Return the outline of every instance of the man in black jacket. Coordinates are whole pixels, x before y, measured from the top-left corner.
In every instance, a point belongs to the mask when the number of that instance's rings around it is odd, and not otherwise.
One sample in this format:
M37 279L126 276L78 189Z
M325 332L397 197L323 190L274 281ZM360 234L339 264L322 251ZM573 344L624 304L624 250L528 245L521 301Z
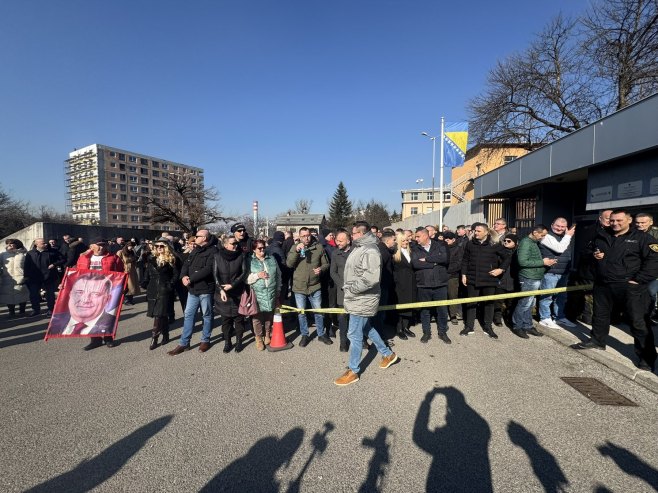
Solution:
M59 251L51 248L44 238L37 238L33 249L28 252L25 259L24 271L27 287L29 291L31 305L33 310L31 316L38 316L40 312L41 294L40 292L43 287L45 293L45 297L48 309L48 316L51 316L55 303L55 292L59 283L58 268L65 264L65 260Z
M210 348L210 339L212 331L213 315L213 298L215 287L213 275L213 266L214 256L217 250L211 243L212 236L208 230L199 230L196 235L195 242L197 246L190 254L182 266L181 277L182 282L189 292L185 310L183 331L178 346L167 353L173 356L190 349L190 342L193 331L195 314L200 305L203 317L203 329L199 351L204 352Z
M444 233L444 241L448 247L450 262L447 270L449 275L448 286L448 300L459 299L461 294L464 294L465 289L461 289L461 264L463 256L465 243L461 243L455 234L451 232ZM456 326L462 318L462 305L455 304L448 307L451 322Z
M430 239L430 235L426 228L418 228L415 235L416 240L418 244L411 251L412 264L416 277L418 292L418 298L419 302L447 300L447 294L449 255L447 248L442 242ZM438 306L437 312L438 338L449 345L451 341L447 335L447 328L448 314L446 306ZM430 308L421 308L421 320L423 332L421 342L426 343L431 339Z
M623 307L629 316L631 324L631 333L634 338L635 351L638 358L637 365L640 370L653 371L657 355L652 330L648 319L650 307L648 283L658 277L658 241L648 234L631 227L633 217L625 210L614 210L610 217L610 227L598 234L592 245L592 253L596 261L596 276L593 289L593 308L592 338L587 342L576 345L576 349L605 349L610 323L610 316L615 305Z

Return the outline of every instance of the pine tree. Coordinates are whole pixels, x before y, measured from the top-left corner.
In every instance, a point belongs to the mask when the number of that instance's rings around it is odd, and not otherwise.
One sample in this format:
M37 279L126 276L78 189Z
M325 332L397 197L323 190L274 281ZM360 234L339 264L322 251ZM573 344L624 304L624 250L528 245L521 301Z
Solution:
M348 197L347 191L342 181L340 181L329 205L329 225L333 228L346 228L352 217L352 205Z

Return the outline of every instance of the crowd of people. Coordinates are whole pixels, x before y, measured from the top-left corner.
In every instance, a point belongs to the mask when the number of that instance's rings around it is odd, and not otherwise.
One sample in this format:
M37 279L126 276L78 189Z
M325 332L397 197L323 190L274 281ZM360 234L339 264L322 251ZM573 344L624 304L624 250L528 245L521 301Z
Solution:
M460 337L474 333L476 319L489 337L497 340L497 329L505 326L520 339L543 336L533 322L535 311L540 325L549 331L576 325L577 320L592 325L590 341L579 344L576 349L605 349L611 319L625 317L635 341L636 363L639 369L654 371L656 354L651 323L656 321L656 293L658 289L658 231L650 214L640 213L633 218L627 210L602 211L596 223L579 231L563 217L556 217L548 227L539 223L521 236L500 217L490 227L482 222L438 230L432 225L406 230L381 229L358 221L351 229L317 230L302 227L296 233L276 231L271 238L250 238L244 223L233 224L229 232L218 237L205 228L178 239L165 232L156 241L94 238L87 247L82 239L64 235L61 247L55 239L37 238L28 250L18 239L6 240L6 251L1 254L0 302L9 306L9 317L25 316L28 300L34 317L40 315L43 295L50 316L65 267L127 273L125 303L132 304L143 288L146 292L147 316L153 319L149 349L169 343L169 326L175 320L174 305L177 297L184 313L182 336L168 354L174 356L189 351L197 312L203 317L199 352L209 351L215 316L220 320L225 352L242 352L245 331L253 331L256 350L262 351L271 341L274 311L284 304L302 309L343 308L345 313L308 313L299 311L294 319L301 336L298 346L305 348L312 340L309 326L315 325L317 341L330 346L338 336L339 352L349 352L349 370L334 382L346 386L359 380L361 348L370 341L382 356L380 367L387 368L399 358L391 348L396 337L405 340L416 337L412 329L420 323L422 344L432 339L432 319L436 324L436 337L445 344L450 344L449 327L462 325ZM558 288L593 283L593 289L508 299L505 294ZM459 300L447 305L379 310L381 306ZM94 337L85 349L115 345L112 336ZM471 303L476 296L486 299Z

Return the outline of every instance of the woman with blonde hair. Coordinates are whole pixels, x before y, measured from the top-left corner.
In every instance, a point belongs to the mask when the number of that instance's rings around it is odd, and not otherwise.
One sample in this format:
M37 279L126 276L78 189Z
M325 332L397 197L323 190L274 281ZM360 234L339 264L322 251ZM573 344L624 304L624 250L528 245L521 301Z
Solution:
M415 303L416 299L416 281L413 269L411 263L411 256L410 241L405 233L397 233L396 237L397 249L393 256L393 271L396 299L397 304ZM400 339L405 340L409 337L415 337L415 334L409 329L413 315L413 310L410 309L402 311L397 311L398 317L396 333Z
M179 277L179 271L172 245L167 238L161 237L154 243L152 252L147 259L145 277L141 285L147 289L147 316L154 319L151 340L149 349L154 350L158 345L158 337L162 334L162 345L169 343L169 327L168 322L170 306L173 302L175 284Z

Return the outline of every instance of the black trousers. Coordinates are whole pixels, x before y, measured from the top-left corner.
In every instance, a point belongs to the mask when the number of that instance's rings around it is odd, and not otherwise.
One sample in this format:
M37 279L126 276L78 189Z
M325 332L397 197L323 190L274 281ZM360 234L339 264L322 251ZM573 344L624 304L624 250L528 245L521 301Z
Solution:
M494 313L494 300L481 302L483 306L483 329L488 330L492 328L493 317ZM494 294L496 289L495 287L476 287L469 284L467 287L467 297L469 298L483 296L490 296ZM473 329L476 316L477 307L478 303L466 303L465 322L465 327L469 329Z
M593 289L593 304L592 337L598 344L605 345L609 331L611 314L615 308L621 308L625 311L630 321L630 331L634 338L635 352L640 359L651 366L654 366L657 357L653 333L649 319L650 307L650 297L647 285L639 285L626 283L613 283L603 284L595 283Z

